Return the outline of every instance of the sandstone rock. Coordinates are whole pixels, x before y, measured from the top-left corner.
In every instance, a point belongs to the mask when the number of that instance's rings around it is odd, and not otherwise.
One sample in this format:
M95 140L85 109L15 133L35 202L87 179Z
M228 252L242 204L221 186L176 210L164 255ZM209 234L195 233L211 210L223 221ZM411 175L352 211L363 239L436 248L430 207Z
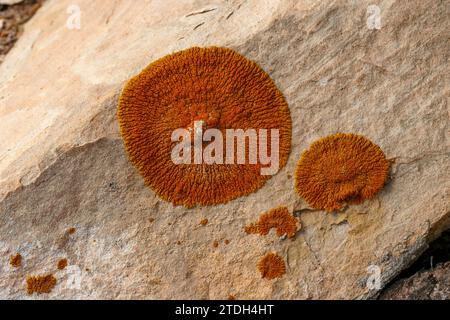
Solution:
M399 300L446 300L450 299L450 262L438 265L434 270L429 270L418 273L406 279L399 280L381 294L380 299Z
M0 246L0 298L196 298L224 299L231 294L238 299L271 298L277 299L346 298L367 298L377 295L377 290L365 285L375 269L381 271L381 287L387 283L425 249L428 242L449 226L450 201L449 68L449 6L439 1L378 1L381 12L381 29L372 29L367 23L369 1L265 1L178 1L77 1L81 14L81 28L68 28L70 0L49 0L26 25L24 33L0 67ZM195 45L199 46L216 45L230 47L259 63L270 75L285 95L290 107L293 123L293 147L287 166L256 193L216 207L185 209L162 201L149 189L127 159L119 133L115 115L118 97L125 82L150 62L168 53ZM375 199L333 214L309 209L294 191L292 176L300 153L315 139L336 132L352 132L364 135L380 146L393 162L390 182ZM293 241L279 239L272 233L265 237L245 234L244 226L258 219L259 213L278 206L286 206L300 216L302 228ZM256 267L258 260L268 251L275 251L286 260L286 275L275 280L262 279ZM26 276L53 273L58 281L51 293L32 297L26 294ZM8 257L17 252L23 256L21 268L12 269ZM59 272L56 265L61 258L68 258L68 266ZM209 220L206 226L198 224L204 217ZM77 230L72 234L66 232L71 226Z

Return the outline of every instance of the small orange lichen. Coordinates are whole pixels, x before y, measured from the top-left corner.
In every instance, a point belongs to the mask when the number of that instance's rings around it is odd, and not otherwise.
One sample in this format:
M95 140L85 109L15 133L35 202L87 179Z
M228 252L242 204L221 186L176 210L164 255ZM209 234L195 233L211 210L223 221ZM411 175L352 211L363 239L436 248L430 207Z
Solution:
M44 293L50 293L56 284L56 278L51 274L43 276L28 276L26 280L27 284L27 292L28 294L32 294L35 292L39 294Z
M275 253L268 253L260 260L258 264L258 268L263 278L265 278L269 280L281 277L284 275L286 270L284 261L280 256Z
M267 235L271 228L276 228L276 232L279 237L286 234L289 238L293 238L300 227L299 219L291 215L286 207L280 207L269 210L268 212L261 215L258 222L249 225L245 227L246 233L250 234L254 234Z
M200 222L200 225L204 226L208 223L208 219L204 218L206 219L202 219Z
M374 196L384 185L388 177L389 163L381 149L369 140L360 135L339 133L320 139L312 144L302 155L298 163L295 178L295 187L297 191L308 203L311 207L331 211L338 210L346 203L359 203Z
M67 232L69 234L74 234L76 230L74 227L72 227L68 229Z
M216 239L213 243L213 247L216 248L219 246L219 243Z
M57 268L60 270L66 269L64 268L66 267L68 263L67 259L63 258L65 259L60 259L57 264Z
M10 265L17 268L21 266L22 260L22 256L18 253L16 254L11 256L10 259Z
M225 241L224 239L224 242L227 246L230 242L230 240L226 239Z
M268 166L260 163L251 164L249 160L249 143L245 143L246 164L237 164L237 151L231 164L227 163L199 164L191 163L176 164L172 161L171 154L176 142L171 141L171 134L177 129L183 128L193 132L193 123L202 121L205 129L218 129L224 137L223 146L225 151L227 129L267 129L269 141L271 129L279 129L279 168L285 167L291 146L291 120L289 108L282 94L268 75L254 62L247 59L231 49L215 47L202 48L194 47L164 57L152 63L127 83L120 97L117 115L124 144L130 159L143 177L146 183L162 198L175 204L188 207L220 204L251 193L261 188L272 175L261 175L261 168ZM269 142L268 151L271 147Z
M230 294L229 293L228 300L236 300L236 297L234 295Z

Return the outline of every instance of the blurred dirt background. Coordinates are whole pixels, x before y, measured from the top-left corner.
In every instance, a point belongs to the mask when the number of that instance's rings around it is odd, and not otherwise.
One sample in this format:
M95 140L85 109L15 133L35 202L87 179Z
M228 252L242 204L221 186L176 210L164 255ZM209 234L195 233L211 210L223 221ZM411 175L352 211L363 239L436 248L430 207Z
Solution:
M45 0L25 0L15 4L8 5L9 1L0 1L0 63L3 62L4 58L9 51L20 36L22 31L22 25L29 20L40 7Z

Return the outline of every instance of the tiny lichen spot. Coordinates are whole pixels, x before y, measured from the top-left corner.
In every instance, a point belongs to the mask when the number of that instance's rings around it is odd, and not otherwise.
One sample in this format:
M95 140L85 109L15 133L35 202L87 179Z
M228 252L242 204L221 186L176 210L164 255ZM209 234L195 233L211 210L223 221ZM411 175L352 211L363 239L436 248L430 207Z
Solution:
M216 239L213 243L213 247L216 248L219 246L219 243Z
M230 294L229 295L227 299L230 300L236 300L236 297L234 295Z
M224 239L224 242L227 246L230 242L230 240L226 239L225 241Z
M268 253L259 261L258 266L258 270L260 271L262 278L265 278L269 280L282 277L285 274L286 270L285 264L283 260L280 256L275 253Z
M323 209L330 212L341 209L345 203L358 203L371 198L382 189L387 180L390 165L383 152L378 146L366 138L360 135L339 133L315 141L302 155L297 165L295 176L295 188L299 195L303 197L312 208Z
M66 267L68 263L67 259L63 258L65 259L60 259L57 264L57 268L60 270L64 270Z
M254 234L267 235L272 228L275 228L277 236L282 236L286 234L288 238L293 238L301 226L298 218L291 215L286 207L280 207L272 209L267 212L262 214L257 222L249 225L245 227L245 232L249 234Z
M205 218L200 221L200 225L204 226L208 224L208 219Z
M35 293L39 294L44 293L50 293L56 284L56 278L51 274L47 275L41 276L28 276L26 280L27 284L27 293L31 295L31 294Z
M18 253L16 254L11 256L10 259L10 265L16 268L20 267L22 262L22 256Z
M74 227L72 227L68 229L67 232L69 234L74 234L76 230Z

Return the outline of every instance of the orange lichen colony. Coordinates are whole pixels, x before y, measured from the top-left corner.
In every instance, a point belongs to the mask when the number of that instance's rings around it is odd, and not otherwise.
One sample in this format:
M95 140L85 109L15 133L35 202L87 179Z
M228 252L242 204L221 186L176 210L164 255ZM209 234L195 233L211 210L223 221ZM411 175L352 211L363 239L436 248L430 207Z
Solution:
M255 234L266 235L269 233L270 229L275 228L278 236L282 236L286 234L289 238L293 238L300 227L299 219L291 215L286 207L281 207L272 209L267 212L262 214L257 222L249 225L245 227L246 233L251 234Z
M135 165L147 184L162 198L175 204L188 207L220 204L255 191L264 185L271 175L261 175L260 169L268 165L256 164L236 164L216 164L174 164L171 159L171 152L175 144L171 139L171 135L174 130L181 128L192 131L194 122L203 121L203 130L212 129L219 129L224 138L223 146L225 151L226 139L226 129L267 129L269 142L271 129L279 129L279 169L286 164L291 145L291 121L289 109L283 96L268 75L254 62L247 59L231 49L215 47L202 48L194 47L164 57L151 64L127 83L120 98L118 110L118 118L122 137L131 162ZM246 143L246 160L249 152L248 142ZM270 155L270 142L268 148Z
M280 256L275 253L268 253L259 261L258 266L258 270L260 271L262 278L265 278L269 280L281 277L285 274L286 270L285 264L283 260Z
M50 293L56 284L56 279L53 275L49 274L50 275L38 276L28 276L26 280L27 284L27 292L28 294L32 294L35 292L39 294L44 293Z
M380 148L366 138L360 135L339 133L320 139L312 144L302 155L298 163L295 178L295 187L297 191L308 203L311 207L331 211L338 210L346 203L359 203L374 196L384 185L388 177L389 167L389 162Z

